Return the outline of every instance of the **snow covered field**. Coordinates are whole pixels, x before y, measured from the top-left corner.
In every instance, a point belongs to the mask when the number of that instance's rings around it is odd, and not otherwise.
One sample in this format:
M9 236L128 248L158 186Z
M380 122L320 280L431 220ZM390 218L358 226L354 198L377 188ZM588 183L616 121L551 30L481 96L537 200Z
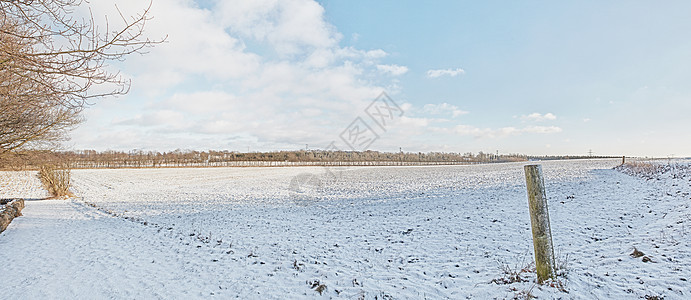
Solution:
M406 167L359 167L327 170L320 167L262 168L75 170L73 174L75 199L27 201L24 216L16 219L0 237L0 251L7 259L3 267L4 299L91 298L187 299L198 298L283 299L287 298L398 299L474 299L511 298L529 293L540 298L613 299L659 296L665 299L691 298L691 173L682 168L647 178L629 175L613 169L621 160L543 162L554 242L560 262L566 262L565 293L556 288L535 285L534 273L521 273L526 282L495 283L508 276L501 267L519 271L532 261L532 244L522 163L464 166ZM0 172L0 198L21 197L35 199L46 197L34 175L26 172ZM630 256L636 247L651 261Z

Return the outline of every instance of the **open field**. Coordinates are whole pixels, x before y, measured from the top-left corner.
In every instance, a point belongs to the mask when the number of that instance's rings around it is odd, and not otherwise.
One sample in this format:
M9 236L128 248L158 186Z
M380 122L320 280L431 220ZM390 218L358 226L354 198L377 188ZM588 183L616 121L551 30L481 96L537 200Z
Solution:
M541 298L639 298L662 295L666 299L681 299L691 296L691 220L690 175L682 172L643 178L612 170L621 160L542 161L557 259L565 263L565 292L553 287L534 285L534 272L520 274L525 281L506 284L495 283L506 276L502 266L519 271L532 261L532 244L522 163L462 166L324 168L320 167L253 168L75 170L73 174L75 199L27 201L23 217L17 218L0 237L0 252L12 262L3 266L7 299L32 298L226 298L461 299L514 298L531 294ZM45 198L37 178L28 172L0 172L0 198ZM650 262L630 256L635 248L643 252Z

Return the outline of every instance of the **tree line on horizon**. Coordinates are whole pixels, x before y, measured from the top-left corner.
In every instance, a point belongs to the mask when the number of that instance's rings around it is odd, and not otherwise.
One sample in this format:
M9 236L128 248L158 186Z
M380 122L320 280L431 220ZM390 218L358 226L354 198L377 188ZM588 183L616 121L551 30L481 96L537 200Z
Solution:
M337 166L382 165L419 165L466 164L516 162L532 160L606 158L613 157L573 156L530 156L522 154L498 154L490 153L416 152L343 151L305 150L240 153L232 151L213 151L176 150L164 152L135 150L129 151L112 151L80 150L76 151L26 151L12 155L0 156L0 169L37 169L41 164L63 165L73 168L144 168L177 167L288 166L311 165Z
M305 165L332 165L336 163L340 165L380 165L447 164L463 164L497 162L525 161L529 157L519 154L498 155L480 152L476 154L471 153L419 152L383 152L367 150L362 152L350 151L334 151L312 150L258 152L243 153L230 151L207 151L177 150L165 152L135 150L129 151L108 151L81 150L77 151L28 151L12 156L6 156L0 160L0 168L29 169L36 168L38 164L43 164L47 163L68 165L72 168L130 168L187 167L237 166L282 166Z

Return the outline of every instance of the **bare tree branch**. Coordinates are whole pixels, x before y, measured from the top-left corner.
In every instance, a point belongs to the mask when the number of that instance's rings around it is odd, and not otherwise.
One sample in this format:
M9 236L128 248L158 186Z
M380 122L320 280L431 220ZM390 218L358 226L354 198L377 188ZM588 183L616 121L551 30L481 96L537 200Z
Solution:
M91 12L87 18L76 13L77 7L89 5L87 1L77 0L0 0L0 154L19 149L54 145L67 137L67 133L83 120L79 115L92 99L129 93L130 82L119 73L107 70L105 62L123 60L126 56L136 53L143 53L145 48L161 43L165 39L153 41L144 36L144 27L150 16L151 3L139 13L128 17L116 6L118 14L124 24L121 28L111 30L107 23L105 31L100 31Z

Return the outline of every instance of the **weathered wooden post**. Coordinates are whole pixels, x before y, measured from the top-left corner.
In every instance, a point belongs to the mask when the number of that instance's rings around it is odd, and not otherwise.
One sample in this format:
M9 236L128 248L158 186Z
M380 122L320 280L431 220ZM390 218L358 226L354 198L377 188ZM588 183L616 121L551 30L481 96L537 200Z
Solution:
M535 257L536 268L538 283L542 283L546 280L555 277L555 263L548 209L547 200L542 172L541 165L524 165L525 172L530 213Z
M627 157L623 156L622 157L622 165L626 164L625 163L625 158Z

